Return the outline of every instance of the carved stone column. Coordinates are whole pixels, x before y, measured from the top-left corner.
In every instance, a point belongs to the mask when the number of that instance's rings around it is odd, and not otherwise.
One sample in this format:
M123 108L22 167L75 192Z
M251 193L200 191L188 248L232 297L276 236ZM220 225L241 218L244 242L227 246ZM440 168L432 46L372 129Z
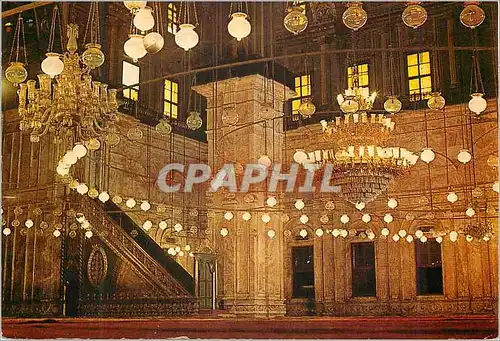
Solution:
M212 195L208 204L209 216L209 226L218 257L219 272L218 299L222 301L222 307L237 316L279 316L285 314L283 267L283 231L279 213L265 204L266 198L272 194L266 192L266 188L264 184L250 188L249 193L233 193L220 189ZM261 155L268 155L273 163L281 163L282 153L282 115L283 101L291 97L294 93L282 84L258 75L251 75L194 87L195 90L207 98L207 109L208 159L214 173L225 163L236 164L235 171L238 184L244 164L255 164ZM265 120L269 115L261 115L261 107L264 102L274 103L274 119ZM223 114L232 111L238 117L236 125L227 124L228 120L222 118ZM271 221L267 224L262 221L262 216L265 212L271 216ZM234 217L228 221L223 217L226 210L233 213ZM251 219L247 221L241 218L244 212L251 213ZM221 228L226 228L229 232L224 238L220 232ZM273 239L267 235L271 228L276 234Z

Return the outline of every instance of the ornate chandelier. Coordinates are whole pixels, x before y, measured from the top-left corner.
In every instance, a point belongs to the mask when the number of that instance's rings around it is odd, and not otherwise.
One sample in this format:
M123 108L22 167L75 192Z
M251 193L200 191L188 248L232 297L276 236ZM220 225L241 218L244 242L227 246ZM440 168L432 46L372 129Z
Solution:
M360 88L358 85L358 80L357 67L353 67L353 87L345 90L344 95L341 94L337 95L337 101L343 113L348 114L353 114L357 112L365 112L372 109L375 100L378 93L374 92L370 95L367 87Z
M477 220L467 225L465 229L465 234L472 237L480 240L481 239L487 241L492 237L493 233L493 228L491 222L486 220L482 221L481 220Z
M369 203L386 190L390 181L400 176L418 160L418 156L404 148L396 147L383 147L371 145L351 145L344 149L332 149L317 151L313 153L308 161L323 164L327 163L333 165L332 179L333 184L341 187L341 191L339 194L342 198L354 204L361 203Z
M332 145L332 149L316 151L309 154L309 158L303 163L329 164L333 166L332 183L341 187L340 197L354 204L363 203L369 203L386 190L390 181L401 175L417 162L419 156L404 148L400 147L386 147L386 143L395 127L395 122L389 117L384 114L367 113L372 107L376 97L376 92L370 95L367 88L359 88L357 73L353 73L353 87L346 90L344 95L340 94L337 98L343 114L328 122L322 119L321 124L325 139Z
M81 141L112 134L116 135L115 123L118 119L117 110L116 89L107 89L108 85L97 81L93 81L90 72L94 66L102 65L104 57L98 44L93 44L80 56L76 53L77 47L78 26L71 23L68 27L68 35L67 52L62 55L63 70L55 76L55 83L48 74L38 74L39 88L36 88L36 80L30 80L25 83L21 83L18 92L19 99L20 131L30 131L30 142L39 142L40 137L50 132L54 134L55 139L62 139L66 134L71 135L76 131L76 138ZM60 56L56 55L56 62L60 62Z

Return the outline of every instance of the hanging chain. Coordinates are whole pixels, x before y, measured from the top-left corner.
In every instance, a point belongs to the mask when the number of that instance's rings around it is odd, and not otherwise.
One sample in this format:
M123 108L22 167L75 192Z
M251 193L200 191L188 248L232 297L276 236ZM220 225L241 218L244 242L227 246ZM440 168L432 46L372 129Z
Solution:
M93 6L93 2L91 2L90 5L89 14L87 20L85 31L83 39L83 44L85 45L90 25L91 27L90 21L91 23L92 12Z
M130 35L134 33L134 28L135 26L133 24L133 17L134 19L133 15L131 18L129 30L129 35Z
M164 33L164 28L163 13L161 3L158 3L157 19L158 19L158 31L163 37Z
M194 16L194 22L193 26L197 27L199 23L196 7L196 4L193 0L192 5L193 9L191 14L190 7L190 3L187 1L182 1L180 5L179 13L179 17L183 20L182 24L191 24L191 16ZM232 2L231 5L232 7Z
M194 26L196 27L200 24L199 23L196 7L196 2L193 1L193 10L194 14L195 22Z
M22 37L22 44L24 54L25 64L26 65L28 64L27 53L25 40L25 36L24 23L22 18L21 16L20 23L21 21Z
M87 34L90 34L90 39L89 43L95 43L95 44L99 43L100 32L99 19L99 6L97 1L93 1L90 5L89 14L87 20L83 43L85 45L87 41Z
M476 57L475 59L477 68L477 73L479 80L479 82L481 87L481 91L484 95L485 94L484 85L482 79L480 67L479 62L479 58Z
M392 30L391 21L392 5L391 3L391 7L389 10L389 40L390 52L389 50L390 55L389 70L390 74L391 90L391 95L394 95L394 74L395 68L394 61L394 57L392 47L393 49L392 42Z
M185 1L181 1L180 5L179 6L179 10L177 20L177 25L182 24L181 21L185 21Z
M153 12L154 12L155 19L157 31L159 32L161 27L160 14L160 8L161 10L160 3L158 2L154 2L153 6L154 10Z
M264 70L263 85L264 99L264 103L267 103L267 94L268 90L267 79L269 73L268 71L268 67L267 63L265 63Z
M19 47L19 39L20 23L21 25L23 19L22 18L21 14L20 13L17 21L15 30L14 35L14 39L12 43L11 49L9 57L9 64L12 60L12 56L14 51L14 46L16 46L16 62L18 61Z
M53 14L52 16L50 32L49 39L48 51L46 52L52 52L53 44L54 44L55 28L55 24L56 18L58 14L58 9L57 5L56 5L53 10Z
M23 21L21 14L19 16L17 25L16 30L16 51L16 62L18 61L19 55L20 36L20 32L22 27Z
M96 1L95 4L95 19L97 23L96 24L96 30L94 40L95 38L94 43L98 44L99 43L100 33L100 23L99 6L99 2Z
M179 6L179 10L178 23L176 24L185 24L186 22L186 3L185 1L181 1L181 3Z
M65 36L63 34L63 28L62 21L61 23L62 18L61 14L58 15L59 31L60 37L61 51L63 51L65 50L64 45Z
M473 38L474 48L472 57L473 63L473 70L472 68L470 87L471 93L472 91L473 82L474 80L475 92L474 90L475 93L479 92L479 84L481 87L481 93L485 94L484 89L484 85L482 79L480 67L479 63L478 52L476 48L477 46L477 35L475 30L473 33ZM478 79L479 77L479 81L478 83Z

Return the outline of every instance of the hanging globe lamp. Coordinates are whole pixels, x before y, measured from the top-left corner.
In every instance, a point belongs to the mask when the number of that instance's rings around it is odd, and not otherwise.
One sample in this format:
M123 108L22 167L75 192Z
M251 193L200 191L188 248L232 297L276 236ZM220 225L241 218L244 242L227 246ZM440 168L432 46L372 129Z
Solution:
M402 19L406 26L410 27L415 29L421 26L427 21L428 15L426 9L419 4L419 2L409 2L402 14Z
M163 48L164 44L164 39L162 35L160 33L156 32L151 32L144 36L143 43L145 49L148 53L153 54L157 53L158 52Z
M58 75L62 72L64 68L64 64L61 60L59 54L51 52L50 52L46 54L46 58L42 61L41 66L42 71L46 74L50 76L52 78Z
M390 95L384 103L384 108L387 112L391 114L395 114L399 112L402 108L402 104L400 100L394 95Z
M195 111L191 111L189 114L188 118L186 119L186 123L189 129L194 130L195 130L199 129L202 125L202 120L200 116L200 113Z
M461 149L457 157L458 161L464 164L468 163L472 158L472 157L469 151L465 149Z
M131 11L132 13L136 13L138 10L142 9L146 6L147 2L148 1L129 1L125 0L124 3L125 7Z
M242 12L236 12L231 15L231 20L228 24L228 31L230 35L237 39L237 41L241 41L241 40L249 35L251 31L251 25L246 14Z
M358 111L359 107L359 103L354 99L348 99L350 98L346 99L340 104L340 107L341 111L347 114L352 114Z
M20 62L11 62L9 66L6 68L5 73L6 79L10 82L15 86L23 82L27 79L28 73L24 66L24 64Z
M468 106L470 110L478 115L480 114L486 109L487 105L487 101L483 98L484 94L480 93L474 93L470 96L472 97L470 101L468 102Z
M177 45L187 51L197 45L199 41L199 37L196 31L194 30L195 26L191 24L180 24L179 29L175 35L175 41Z
M457 201L458 199L458 197L456 193L454 192L449 192L449 194L447 196L447 200L451 203L453 203Z
M147 31L153 28L155 23L154 18L152 14L152 8L147 6L137 11L136 15L134 16L133 23L136 28L142 31Z
M308 24L308 19L304 12L303 8L299 6L293 6L287 9L288 13L284 19L284 25L287 30L295 35L297 35L302 32L307 28Z
M165 119L160 119L160 120L156 126L155 129L161 136L168 136L172 131L172 127L169 122Z
M439 92L433 92L427 102L428 107L433 110L440 110L444 108L445 104L446 103L444 97L440 95L442 94Z
M429 163L435 159L435 154L432 150L431 148L424 148L420 155L421 160L427 163Z
M146 49L144 47L143 41L144 37L142 35L134 34L130 34L128 39L124 44L124 51L129 57L133 59L134 62L137 62L137 60L145 56L147 53Z
M296 163L301 164L307 160L308 156L304 150L300 149L299 149L294 153L293 158Z
M305 118L309 118L310 117L316 112L316 108L312 101L312 99L308 98L303 100L302 101L298 109L299 113Z
M345 26L352 30L356 31L365 25L367 21L367 15L366 11L362 7L362 2L351 2L347 4L348 8L342 15L342 20Z
M469 28L473 29L478 26L484 21L485 17L485 13L478 5L480 1L469 1L464 3L464 8L460 14L460 20L463 25Z
M92 69L99 67L104 64L105 58L104 54L101 50L101 45L96 43L90 43L86 45L86 49L82 54L81 59L82 57L82 62L87 66Z

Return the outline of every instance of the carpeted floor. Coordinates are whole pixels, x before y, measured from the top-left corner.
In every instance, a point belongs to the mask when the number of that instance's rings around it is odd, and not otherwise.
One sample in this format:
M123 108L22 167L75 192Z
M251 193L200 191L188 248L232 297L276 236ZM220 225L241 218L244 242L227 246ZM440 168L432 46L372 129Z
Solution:
M438 338L445 339L454 338L481 339L498 337L498 319L494 316L455 316L453 317L288 317L276 319L239 319L204 317L174 318L170 317L145 319L85 318L35 319L2 319L2 336L10 338L138 338L144 339L161 338L270 338L286 338L309 339L326 338L330 339L339 338L345 339L350 338L362 339L369 338L396 338L400 339L417 338Z

